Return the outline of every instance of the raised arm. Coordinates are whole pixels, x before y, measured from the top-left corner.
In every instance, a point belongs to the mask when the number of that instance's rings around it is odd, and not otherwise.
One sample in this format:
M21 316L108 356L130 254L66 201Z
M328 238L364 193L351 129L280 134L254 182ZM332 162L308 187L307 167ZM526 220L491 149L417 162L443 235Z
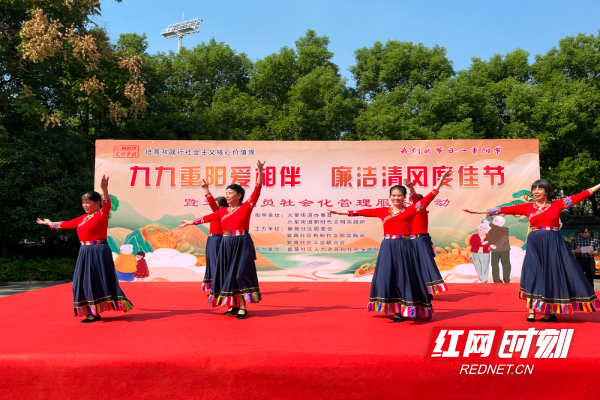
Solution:
M79 222L81 219L81 217L78 217L78 218L67 221L65 221L53 222L48 219L37 219L37 223L41 225L46 225L50 226L50 228L55 230L60 229L74 229L78 227Z
M221 208L218 210L208 215L197 219L195 220L186 220L180 221L182 224L175 229L179 229L189 225L195 225L207 223L215 221L221 220L222 212Z
M108 190L108 186L109 178L104 175L101 181L102 198L101 213L102 217L108 218L110 214L111 208L111 201L110 196Z
M261 164L260 159L257 163L259 174L258 172L258 176L255 188L253 192L250 197L251 207L253 208L257 203L260 196L263 180L264 173L263 171L266 161L262 163Z
M214 198L210 192L209 187L206 181L203 178L201 186L205 192L205 196L209 205L210 206L212 211L215 212L220 209Z
M510 215L527 215L526 204L522 204L518 205L503 207L498 207L490 209L483 211L478 211L470 209L463 209L465 212L473 214L484 214L488 216L492 216L501 214Z
M451 169L447 169L442 175L437 184L434 190L439 191L446 179L447 178L453 174L453 172Z
M584 201L599 189L600 185L597 185L592 188L586 190L582 192L568 197L560 200L558 200L560 205L561 209L565 209L576 205Z
M333 214L351 216L375 217L380 217L381 215L381 211L380 207L375 209L366 209L350 211L338 211L330 209L326 210L330 213Z
M412 203L414 204L418 202L420 200L418 194L415 192L413 183L409 180L408 179L404 179L403 183L409 190L409 196Z

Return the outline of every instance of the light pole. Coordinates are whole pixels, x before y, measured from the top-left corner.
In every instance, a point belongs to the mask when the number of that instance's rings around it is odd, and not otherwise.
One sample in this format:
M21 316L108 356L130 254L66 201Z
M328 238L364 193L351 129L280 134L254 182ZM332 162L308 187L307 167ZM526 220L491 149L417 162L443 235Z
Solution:
M169 39L178 38L178 52L180 51L182 44L182 38L185 36L199 33L202 20L198 19L191 20L169 25L167 28L161 31L161 35Z

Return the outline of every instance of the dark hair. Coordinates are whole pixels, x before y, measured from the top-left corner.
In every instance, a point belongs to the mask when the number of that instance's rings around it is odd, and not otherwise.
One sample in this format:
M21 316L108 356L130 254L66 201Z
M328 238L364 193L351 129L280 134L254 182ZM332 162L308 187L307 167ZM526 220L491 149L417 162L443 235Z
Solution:
M94 191L88 191L82 195L82 198L88 199L94 202L98 202L102 200L102 198L100 194L98 192Z
M136 255L142 256L142 258L145 258L145 253L141 251L139 251Z
M419 198L419 200L422 200L424 196L420 194L417 194L417 195Z
M544 179L539 179L532 183L531 190L533 191L534 188L541 188L545 190L545 195L546 193L547 198L551 198L551 197L553 193L553 189L551 184L548 180Z
M391 187L389 192L391 197L393 191L395 190L399 190L405 197L407 193L406 187L400 185L396 185Z
M228 207L228 204L225 198L226 197L221 196L216 198L215 199L215 200L217 204L220 208Z
M579 228L579 232L582 233L584 233L587 229L589 233L589 227L586 225L580 225Z
M240 201L240 203L243 202L244 197L245 193L245 189L241 186L238 184L232 184L228 186L227 186L226 190L229 189L230 189L234 191L238 194L241 194Z

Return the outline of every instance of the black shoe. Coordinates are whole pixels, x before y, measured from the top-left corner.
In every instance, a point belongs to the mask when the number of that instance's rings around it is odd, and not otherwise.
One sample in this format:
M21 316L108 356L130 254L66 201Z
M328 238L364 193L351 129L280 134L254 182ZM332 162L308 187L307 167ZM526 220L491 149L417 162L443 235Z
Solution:
M545 317L539 320L539 322L549 323L552 322L556 322L557 320L557 319L556 315L552 314L547 314L545 315L550 317L549 318L545 318Z
M535 319L536 314L534 313L529 313L527 318L526 319L527 322L536 322L536 317ZM534 317L531 317L532 316Z
M240 320L248 318L248 312L249 311L240 309L239 312L244 311L244 313L242 314L238 313L236 317L239 321Z
M239 309L240 308L233 308L224 313L224 315L228 316L235 315L238 313Z
M86 317L86 318L81 321L81 323L91 323L101 321L101 319L100 315L98 315L91 318L92 319Z
M393 320L394 323L403 322L403 320L402 316L398 314L399 316L394 315Z

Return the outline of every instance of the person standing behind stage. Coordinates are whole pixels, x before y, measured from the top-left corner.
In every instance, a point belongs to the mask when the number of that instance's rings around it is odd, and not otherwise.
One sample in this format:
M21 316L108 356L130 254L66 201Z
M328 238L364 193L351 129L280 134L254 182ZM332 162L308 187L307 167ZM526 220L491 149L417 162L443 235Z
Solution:
M228 185L225 197L230 207L221 209L197 220L183 220L179 228L194 224L206 223L220 220L223 231L223 238L218 259L218 263L209 298L209 302L214 307L218 305L231 307L224 315L237 315L237 319L245 319L249 316L246 306L250 302L258 303L261 298L255 261L256 255L253 241L249 233L249 225L251 213L259 198L263 181L263 173L264 163L258 162L258 178L254 191L247 202L243 202L245 191L239 184Z
M487 233L490 229L489 223L485 223L488 221L483 221L478 227L478 233L471 235L469 242L473 259L473 263L477 274L481 283L487 283L489 275L490 256Z
M108 177L103 176L101 183L103 196L94 191L86 192L82 197L82 205L86 214L70 221L53 222L48 219L37 219L37 223L41 225L47 225L54 229L76 229L81 244L73 278L74 311L76 316L87 316L80 322L85 323L101 321L100 313L107 310L123 311L127 312L132 309L133 305L124 294L119 285L111 250L107 243L107 235L108 223L111 207L110 197L108 193Z
M503 226L505 223L505 218L501 216L495 216L490 226L490 230L487 235L491 254L492 275L494 283L509 283L511 271L509 233L509 229ZM499 272L499 260L502 264L503 281L500 279Z
M595 272L596 270L594 257L599 254L598 241L591 236L588 226L581 226L579 229L580 235L574 238L573 239L570 244L570 249L575 256L584 274L593 288L594 285ZM581 250L586 247L590 249L586 253Z
M411 227L411 235L419 235L413 242L416 248L422 273L427 289L432 296L435 293L443 292L448 290L435 261L435 258L437 254L428 231L428 210L424 208L419 208L415 214ZM403 182L410 192L410 197L413 204L417 203L424 198L415 192L413 184L407 178Z
M201 290L204 291L209 291L211 290L218 262L218 256L220 251L223 234L223 230L220 223L220 220L215 220L210 223L209 228L209 236L206 245L206 264L205 273ZM228 206L225 197L219 197L215 199L210 192L206 182L203 178L201 186L204 190L207 201L213 212L217 211Z
M386 207L351 211L337 211L329 209L330 213L340 215L371 217L379 218L383 221L384 238L381 244L372 281L368 306L368 311L374 311L382 313L394 313L393 322L403 322L402 316L427 319L433 318L433 308L431 302L431 296L428 291L423 278L416 248L412 242L419 235L411 235L412 222L416 212L421 209L425 209L436 196L440 187L447 177L451 175L452 171L447 169L441 177L436 187L420 201L407 207L405 206L406 190L404 186L394 186L390 188L390 207Z

